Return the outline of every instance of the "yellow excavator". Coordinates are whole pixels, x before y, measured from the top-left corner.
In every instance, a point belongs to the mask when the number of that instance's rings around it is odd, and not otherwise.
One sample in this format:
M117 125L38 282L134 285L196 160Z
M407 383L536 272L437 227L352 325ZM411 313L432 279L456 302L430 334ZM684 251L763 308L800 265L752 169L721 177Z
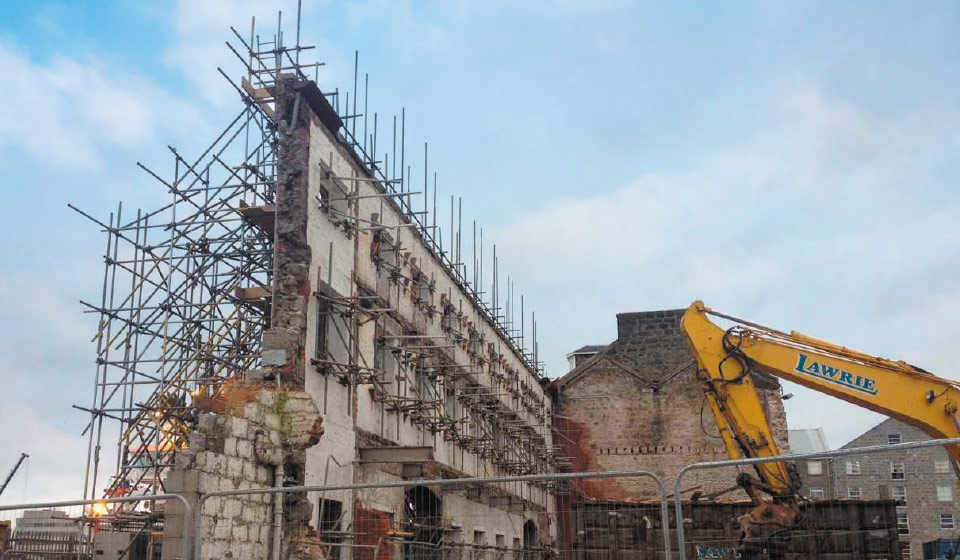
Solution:
M682 329L694 352L709 407L712 411L727 451L732 459L769 457L781 455L751 377L751 372L761 372L796 383L899 420L923 431L935 439L960 437L960 384L941 378L908 363L876 357L796 332L782 332L714 311L697 300L686 311L682 319ZM800 479L792 462L755 463L756 476L742 472L737 481L757 506L740 521L745 539L760 538L763 534L792 526L798 519ZM960 445L946 447L954 469L960 477ZM710 320L711 315L734 323L725 330Z

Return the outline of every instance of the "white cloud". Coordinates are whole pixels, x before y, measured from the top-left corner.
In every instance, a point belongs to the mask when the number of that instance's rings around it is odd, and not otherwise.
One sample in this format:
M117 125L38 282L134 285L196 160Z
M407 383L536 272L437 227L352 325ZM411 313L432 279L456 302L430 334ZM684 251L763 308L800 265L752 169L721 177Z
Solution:
M0 278L0 306L21 320L0 327L0 369L17 380L44 380L45 375L63 375L79 366L85 368L89 365L92 379L94 349L90 340L96 329L96 320L90 315L83 315L81 305L65 301L62 289L54 283L38 279L27 279L10 272ZM86 272L93 267L82 267ZM83 360L78 364L78 358Z
M295 43L297 2L293 0L263 2L252 0L216 0L200 2L185 0L178 0L173 15L174 38L164 54L164 60L169 66L178 70L196 87L197 94L204 97L207 101L221 107L236 103L237 95L217 71L218 66L231 76L243 71L244 65L228 48L225 43L229 41L241 56L246 56L246 50L230 29L232 25L246 42L250 41L251 16L256 18L256 30L261 42L273 42L276 33L278 13L282 11L284 36L284 44L289 46ZM304 8L304 14L309 16L313 2L307 2ZM309 56L317 51L305 51ZM272 45L265 45L263 49L269 49Z
M805 86L789 96L785 104L786 117L781 124L781 142L790 148L792 157L788 167L795 174L794 185L799 188L836 190L853 184L861 187L882 180L876 172L903 163L902 159L910 156L922 139L914 137L902 124L885 121L872 116L864 110L849 104L826 100L819 89Z
M6 429L0 431L0 467L4 475L22 451L30 455L30 468L18 474L18 480L2 498L5 503L17 503L23 500L22 488L26 483L29 501L75 499L81 495L86 452L86 440L80 434L86 415L70 409L71 403L89 407L94 373L95 348L89 340L96 322L84 321L78 306L65 302L56 285L35 279L30 282L7 273L0 281L0 305L18 320L0 327L0 369L3 373L4 390L0 392L0 404Z
M820 263L861 255L867 249L896 251L898 258L930 258L922 252L912 254L907 247L929 232L931 224L900 224L901 229L871 228L856 211L870 212L885 197L891 200L906 197L914 186L881 179L930 162L917 155L921 135L900 125L877 119L850 105L825 100L816 88L805 88L787 97L775 126L764 136L690 162L687 171L648 173L632 183L596 197L557 200L526 214L494 235L509 242L504 258L525 271L517 275L535 282L550 279L556 271L575 262L588 263L591 271L608 279L617 275L650 272L651 265L666 264L679 275L670 282L681 281L693 287L726 286L725 278L735 273L744 288L778 281L798 251ZM939 134L923 138L924 145L940 151L943 139ZM602 185L602 172L590 179ZM661 267L657 273L671 272Z
M18 472L16 480L11 482L9 490L0 499L4 503L22 503L25 485L29 502L78 499L82 496L86 442L79 435L79 430L72 430L70 434L55 427L45 415L19 401L15 396L8 392L0 392L0 406L4 413L6 429L0 431L0 468L5 476L22 451L30 455L29 468Z
M183 136L182 129L189 126L195 129L204 125L199 112L145 76L109 67L95 59L85 62L59 57L45 63L37 62L11 45L0 43L0 64L9 80L3 85L9 100L15 100L8 110L0 111L0 143L22 148L45 165L63 165L75 168L93 169L103 165L101 150L108 148L128 148L145 144L159 136Z
M946 183L902 183L902 176L919 176L932 181L929 169L939 167L956 140L957 115L941 111L935 121L910 115L894 120L882 119L853 104L830 100L816 88L807 87L787 95L774 122L764 133L689 162L684 171L650 173L625 186L594 197L559 200L529 212L491 236L501 241L502 265L545 312L540 316L541 352L558 365L564 353L584 343L607 342L592 332L608 332L616 312L684 307L696 297L721 310L786 329L795 329L891 357L908 357L947 377L957 356L949 337L960 306L955 282L935 286L923 278L957 278L960 262L943 257L960 253L960 236L951 234L959 202ZM790 388L798 397L787 404L795 425L822 424L825 418L844 418L825 427L832 442L840 445L877 421L876 415L800 388ZM576 318L576 325L563 325L563 317ZM602 171L592 178L602 184Z

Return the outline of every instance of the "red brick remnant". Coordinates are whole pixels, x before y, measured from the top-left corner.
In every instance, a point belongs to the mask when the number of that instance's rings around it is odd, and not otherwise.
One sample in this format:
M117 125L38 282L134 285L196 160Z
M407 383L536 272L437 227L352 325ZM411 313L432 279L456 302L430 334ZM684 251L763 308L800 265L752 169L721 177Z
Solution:
M356 521L356 541L357 547L354 552L354 560L390 560L394 558L388 537L390 532L390 514L379 510L362 507L358 504L355 509Z
M270 328L264 333L263 348L263 361L268 373L302 388L304 381L304 352L307 323L307 311L311 290L309 275L311 252L307 241L308 205L309 130L310 112L306 103L302 101L298 82L293 77L279 80L277 88L279 157L276 201L275 254L275 271Z

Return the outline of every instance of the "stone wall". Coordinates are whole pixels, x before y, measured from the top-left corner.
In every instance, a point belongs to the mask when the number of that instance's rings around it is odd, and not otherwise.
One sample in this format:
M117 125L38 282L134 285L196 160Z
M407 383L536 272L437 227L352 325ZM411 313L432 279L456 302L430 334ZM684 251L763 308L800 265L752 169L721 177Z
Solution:
M320 416L309 395L302 391L278 391L269 387L270 383L248 384L237 382L229 386L211 409L200 413L197 430L191 435L189 449L178 455L177 462L165 480L165 491L185 494L196 505L197 492L205 494L217 491L258 488L274 486L278 466L282 463L289 476L295 479L297 470L303 469L305 449L317 443L323 430ZM273 499L269 494L236 497L213 497L206 500L197 514L201 517L202 531L198 536L202 542L200 560L228 558L268 558L272 541ZM169 502L165 520L163 559L172 559L181 556L184 517L179 502ZM309 505L304 513L305 499L296 495L287 495L284 503L286 535L308 534Z
M565 457L572 457L572 470L650 469L670 482L682 467L690 463L728 458L709 407L705 406L703 389L695 374L695 359L681 331L680 322L684 310L618 314L618 339L601 352L554 383L557 439ZM693 472L685 478L686 497L700 495L725 500L746 497L741 491L724 492L736 486L736 471L714 469ZM754 380L780 447L784 453L789 452L785 415L777 381L772 378L755 376ZM586 485L589 496L599 499L622 499L656 496L656 489L648 480L622 480Z

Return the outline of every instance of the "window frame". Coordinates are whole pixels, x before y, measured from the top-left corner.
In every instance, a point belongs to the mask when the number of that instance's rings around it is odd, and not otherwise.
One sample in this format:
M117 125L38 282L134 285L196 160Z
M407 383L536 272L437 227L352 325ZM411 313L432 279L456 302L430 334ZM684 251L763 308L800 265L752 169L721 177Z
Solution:
M950 463L949 459L934 459L934 472L937 474L949 474L951 471Z
M824 488L820 487L810 487L809 489L810 499L823 499L825 495Z
M957 523L956 516L951 513L941 513L939 517L939 526L941 530L955 530L957 527ZM945 525L944 520L949 520L949 526Z
M807 461L807 474L810 476L823 476L823 465L822 461Z
M902 434L900 433L887 433L887 445L893 445L903 443Z
M860 460L846 460L845 463L845 471L846 475L853 476L859 476L862 472L861 464Z
M336 534L341 528L343 521L343 504L342 500L326 498L321 498L317 500L316 511L316 517L317 521L316 525L318 533L322 535L324 539L333 543L338 543L342 542L343 537ZM341 556L340 551L342 547L338 546L331 546L328 554L331 560L340 560Z
M896 522L898 535L910 535L909 519L906 512L896 512ZM902 519L903 523L900 523Z
M953 502L952 483L936 483L936 494L938 502ZM943 490L946 493L942 493Z
M907 504L907 490L906 486L893 486L891 490L891 496L897 503L897 507L905 507ZM897 497L897 490L902 491L902 499Z
M852 499L861 500L863 499L863 494L862 487L848 487L847 491L848 499Z
M897 461L890 461L890 474L891 480L906 480L905 462L901 460ZM899 477L896 475L900 475Z

